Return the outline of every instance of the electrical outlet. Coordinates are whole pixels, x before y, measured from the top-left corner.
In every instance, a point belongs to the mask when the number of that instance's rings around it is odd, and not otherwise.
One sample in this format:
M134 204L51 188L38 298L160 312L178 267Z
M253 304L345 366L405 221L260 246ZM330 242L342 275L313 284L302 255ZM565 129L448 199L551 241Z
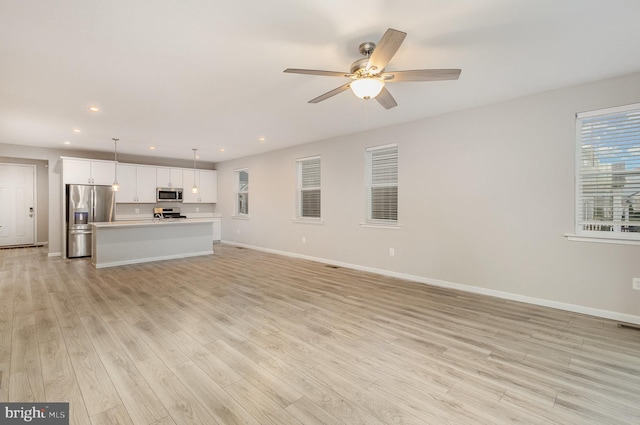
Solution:
M633 278L632 281L632 288L635 290L640 290L640 278Z
M140 213L140 209L139 208L135 208L135 213L138 214Z
M302 237L301 240L301 241L304 245L306 242L306 237Z
M240 229L237 229L237 233L239 236L240 232Z
M196 207L195 210L196 213L200 212L199 211L199 207Z
M389 248L389 255L391 256L395 256L395 249L393 248Z

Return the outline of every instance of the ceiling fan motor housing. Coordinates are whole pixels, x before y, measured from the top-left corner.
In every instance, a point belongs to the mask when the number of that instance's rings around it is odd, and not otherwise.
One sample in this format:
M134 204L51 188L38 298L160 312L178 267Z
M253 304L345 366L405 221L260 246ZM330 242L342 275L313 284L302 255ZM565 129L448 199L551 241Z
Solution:
M355 60L351 66L350 73L355 74L360 77L363 76L364 72L366 69L369 59L366 57Z
M366 57L368 58L376 47L376 44L372 42L365 42L361 44L360 43L359 49L360 53Z
M350 72L357 75L359 77L366 77L371 75L372 73L367 70L369 59L376 46L376 44L372 42L365 42L360 44L359 49L360 53L365 56L353 62L351 66ZM377 72L381 72L381 70L373 70Z

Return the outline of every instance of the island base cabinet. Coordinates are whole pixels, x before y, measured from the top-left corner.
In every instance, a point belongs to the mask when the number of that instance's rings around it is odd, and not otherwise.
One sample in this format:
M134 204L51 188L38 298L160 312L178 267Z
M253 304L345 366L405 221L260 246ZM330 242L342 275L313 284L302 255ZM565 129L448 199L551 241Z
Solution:
M221 240L221 220L219 219L213 219L213 241L216 242L220 242Z
M100 268L147 262L173 259L213 254L213 228L210 220L206 221L190 222L181 221L173 222L135 224L119 223L96 223L92 226L93 230L93 238L92 263L96 268Z

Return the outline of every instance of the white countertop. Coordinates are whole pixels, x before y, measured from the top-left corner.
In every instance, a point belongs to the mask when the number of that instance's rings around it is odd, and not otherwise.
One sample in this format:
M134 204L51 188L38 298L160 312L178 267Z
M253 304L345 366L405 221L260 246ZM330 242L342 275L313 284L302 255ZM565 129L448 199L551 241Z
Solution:
M125 220L109 222L98 222L92 223L92 226L99 228L132 227L147 226L174 225L186 225L198 223L213 223L217 218L207 218L175 219L158 219L136 220Z

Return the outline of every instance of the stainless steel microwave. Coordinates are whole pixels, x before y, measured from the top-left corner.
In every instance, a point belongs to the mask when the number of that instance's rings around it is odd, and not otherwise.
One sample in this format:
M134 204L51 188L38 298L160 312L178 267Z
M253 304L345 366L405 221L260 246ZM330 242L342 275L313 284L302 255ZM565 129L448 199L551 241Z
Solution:
M183 202L183 188L174 188L156 187L156 202Z

